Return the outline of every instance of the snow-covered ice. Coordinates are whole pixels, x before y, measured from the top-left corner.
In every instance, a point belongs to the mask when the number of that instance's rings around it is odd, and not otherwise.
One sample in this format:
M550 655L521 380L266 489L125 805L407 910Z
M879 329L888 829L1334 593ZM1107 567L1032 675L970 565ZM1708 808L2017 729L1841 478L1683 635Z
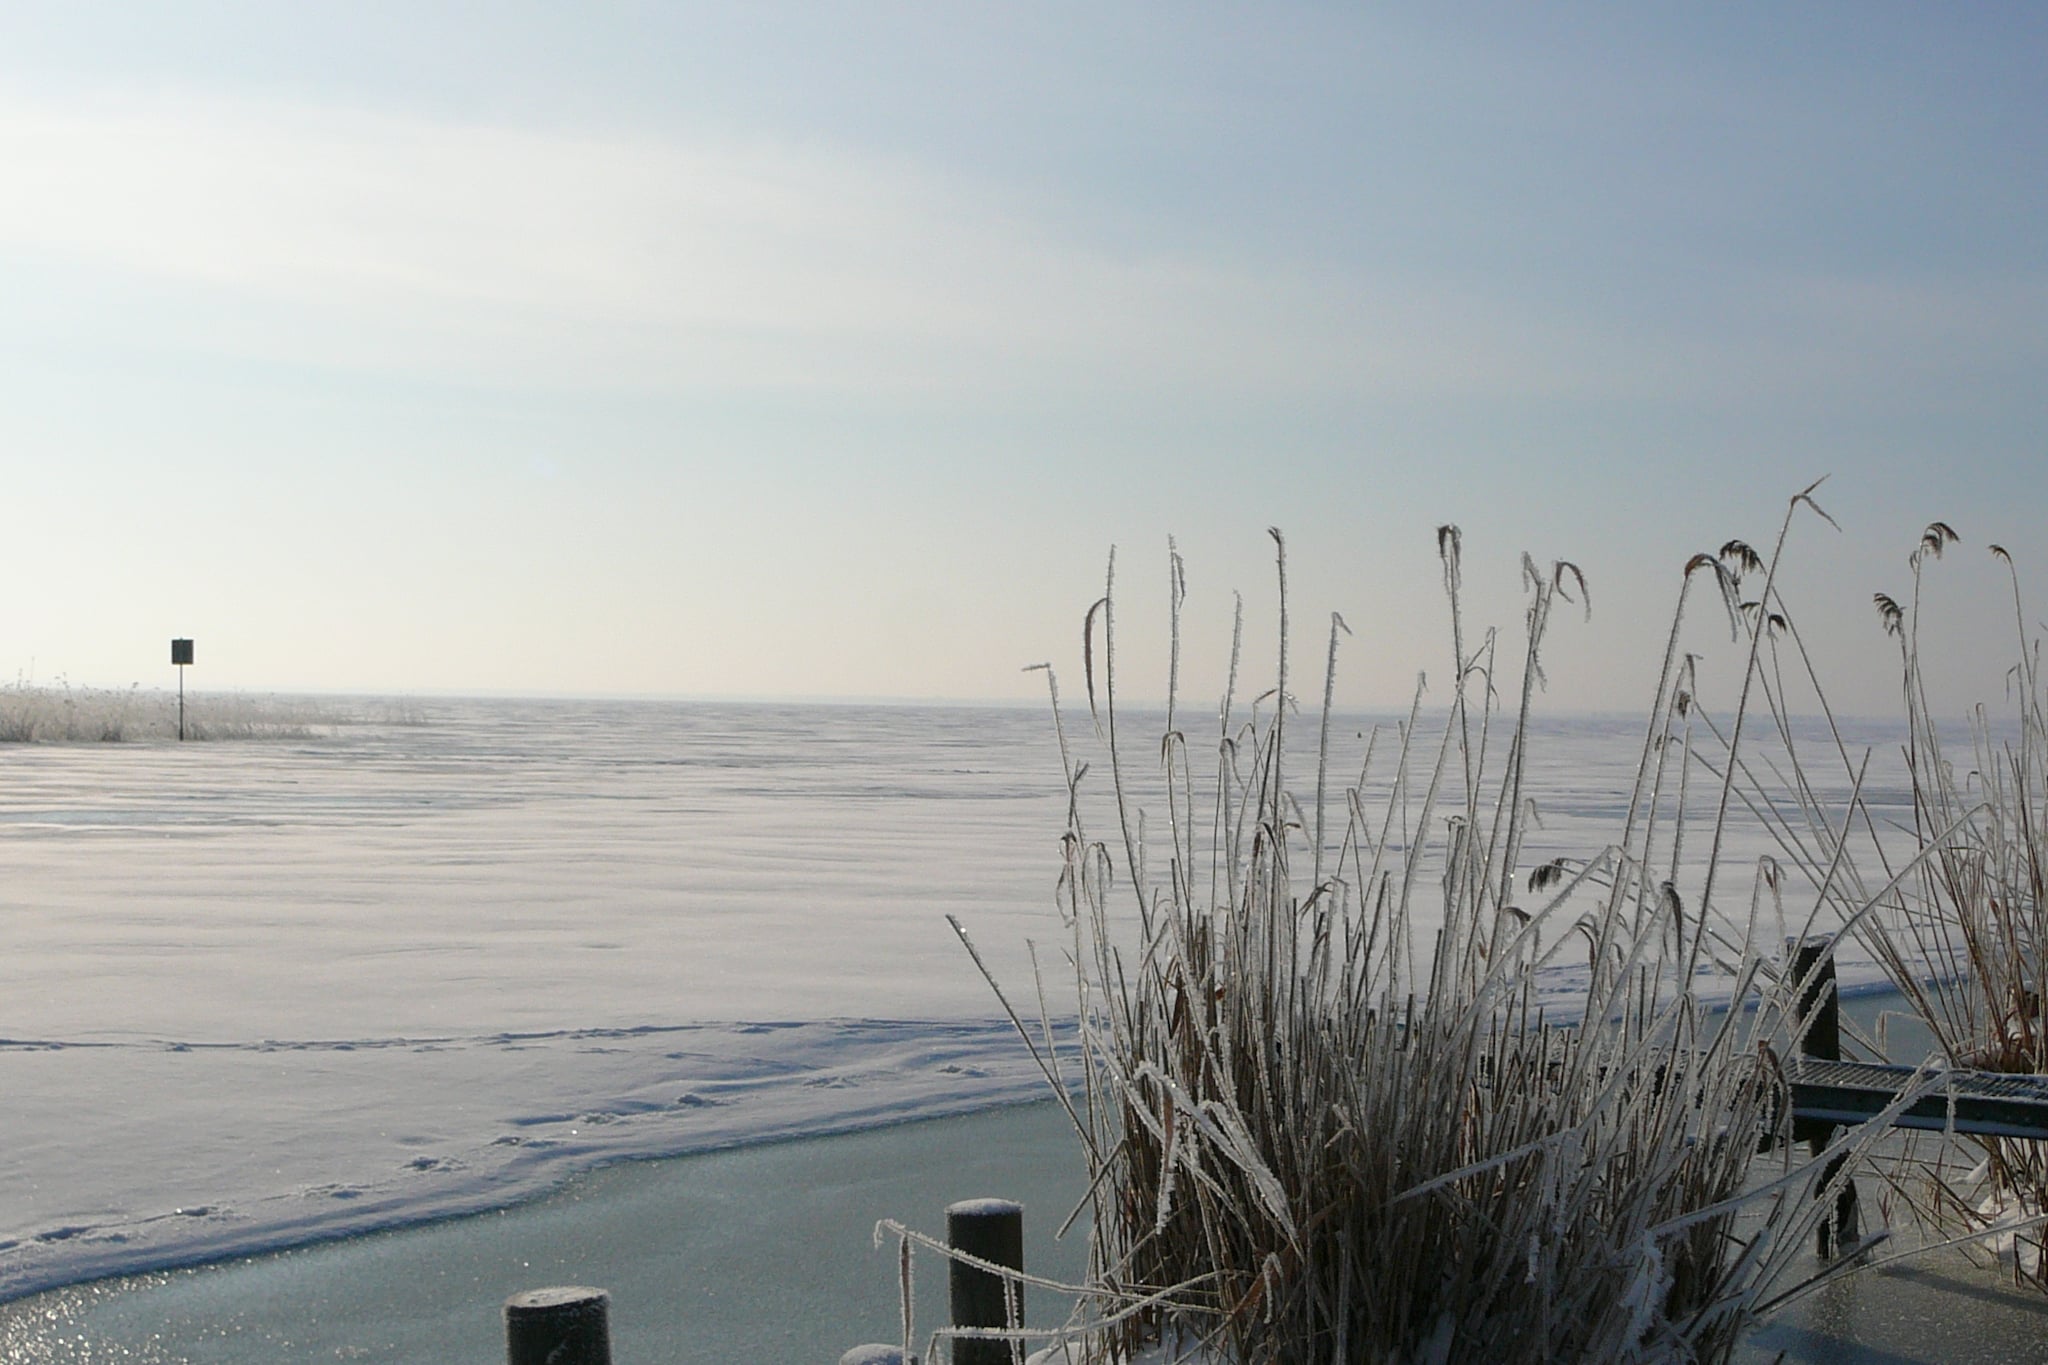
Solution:
M0 1146L0 1300L87 1277L209 1258L510 1203L597 1163L849 1129L1033 1098L1044 1085L945 921L953 913L1030 1010L1028 939L1055 965L1063 935L1053 901L1066 799L1050 719L1039 709L490 700L425 702L298 741L0 748L0 1075L8 1140ZM1546 722L1529 773L1542 818L1526 857L1583 856L1614 836L1641 732L1634 721ZM1332 747L1335 771L1356 773L1366 721ZM1570 1000L1570 971L1545 984L1546 998Z
M1061 813L1058 756L1042 715L994 710L499 702L422 703L422 724L349 724L310 742L8 747L0 751L0 1067L9 1141L0 1146L0 1298L92 1275L247 1250L510 1202L593 1163L863 1126L1040 1096L1043 1084L945 922L948 911L967 919L1004 971L1021 972L1023 939L1057 929L1051 894Z

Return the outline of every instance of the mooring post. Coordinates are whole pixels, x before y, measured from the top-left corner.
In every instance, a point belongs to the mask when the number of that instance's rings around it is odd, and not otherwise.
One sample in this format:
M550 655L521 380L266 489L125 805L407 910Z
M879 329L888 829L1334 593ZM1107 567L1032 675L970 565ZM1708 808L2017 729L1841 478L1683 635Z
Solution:
M1022 1205L1002 1199L974 1199L955 1203L947 1208L948 1244L952 1249L991 1264L1018 1271L1023 1269ZM1022 1288L987 1270L956 1260L950 1264L950 1306L954 1327L1002 1329L1022 1326ZM953 1365L1009 1365L1022 1360L1021 1342L966 1337L954 1339L952 1354Z
M1822 936L1797 942L1793 956L1793 978L1799 987L1793 1027L1804 1030L1799 1055L1822 1061L1840 1061L1839 995L1832 937ZM1843 1179L1832 1217L1823 1219L1817 1231L1817 1252L1822 1259L1831 1259L1840 1247L1860 1239L1858 1196L1853 1178ZM1793 1138L1806 1140L1810 1156L1818 1156L1830 1142L1838 1125L1820 1120L1795 1120ZM1847 1154L1837 1154L1824 1170L1822 1189L1835 1180L1847 1163Z
M608 1333L608 1292L585 1286L564 1286L525 1291L511 1296L504 1305L508 1365L612 1365Z

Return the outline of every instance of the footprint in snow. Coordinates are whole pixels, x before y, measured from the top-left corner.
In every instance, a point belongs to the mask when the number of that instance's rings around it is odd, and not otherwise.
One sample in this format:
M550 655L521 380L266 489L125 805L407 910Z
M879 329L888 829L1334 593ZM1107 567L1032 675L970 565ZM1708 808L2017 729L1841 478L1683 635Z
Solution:
M406 1168L417 1172L448 1171L461 1169L461 1163L447 1158L428 1156L419 1156L406 1163Z

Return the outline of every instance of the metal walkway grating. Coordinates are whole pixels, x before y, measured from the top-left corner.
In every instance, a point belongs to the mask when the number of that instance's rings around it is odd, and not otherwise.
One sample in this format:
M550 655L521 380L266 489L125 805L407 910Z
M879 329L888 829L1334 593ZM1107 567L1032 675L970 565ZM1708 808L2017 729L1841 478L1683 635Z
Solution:
M1958 1133L2048 1140L2048 1076L1953 1070L1934 1074L1931 1091L1894 1118L1894 1126L1937 1131L1952 1127ZM1784 1071L1791 1088L1794 1114L1797 1118L1844 1124L1859 1124L1879 1115L1915 1080L1915 1067L1824 1060L1802 1057L1787 1060Z

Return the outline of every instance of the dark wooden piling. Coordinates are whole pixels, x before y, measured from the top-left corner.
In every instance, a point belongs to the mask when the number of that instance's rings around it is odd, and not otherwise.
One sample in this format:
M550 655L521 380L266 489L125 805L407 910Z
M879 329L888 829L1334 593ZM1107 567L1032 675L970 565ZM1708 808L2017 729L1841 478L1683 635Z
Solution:
M604 1290L579 1285L525 1291L511 1296L504 1305L508 1365L612 1365L608 1333L608 1294Z
M1838 987L1832 937L1816 937L1798 942L1793 953L1793 977L1799 988L1793 1025L1803 1032L1799 1055L1823 1061L1841 1061ZM1818 1255L1830 1260L1842 1246L1852 1245L1861 1238L1857 1188L1852 1178L1842 1178L1832 1215L1823 1219L1816 1233ZM1794 1119L1793 1138L1806 1140L1810 1155L1819 1156L1836 1133L1837 1124L1823 1120ZM1822 1189L1842 1175L1848 1157L1838 1153L1825 1168Z
M1823 936L1804 940L1797 944L1793 956L1794 979L1800 986L1794 1025L1804 1030L1800 1054L1822 1060L1840 1060L1839 1000L1832 937Z
M999 1198L957 1202L947 1209L948 1244L952 1249L992 1264L1019 1271L1023 1269L1022 1206ZM1022 1326L1022 1287L1005 1281L999 1275L956 1260L950 1265L950 1304L954 1327L1001 1328ZM1009 1365L1023 1358L1018 1343L993 1339L955 1338L952 1354L953 1365Z

